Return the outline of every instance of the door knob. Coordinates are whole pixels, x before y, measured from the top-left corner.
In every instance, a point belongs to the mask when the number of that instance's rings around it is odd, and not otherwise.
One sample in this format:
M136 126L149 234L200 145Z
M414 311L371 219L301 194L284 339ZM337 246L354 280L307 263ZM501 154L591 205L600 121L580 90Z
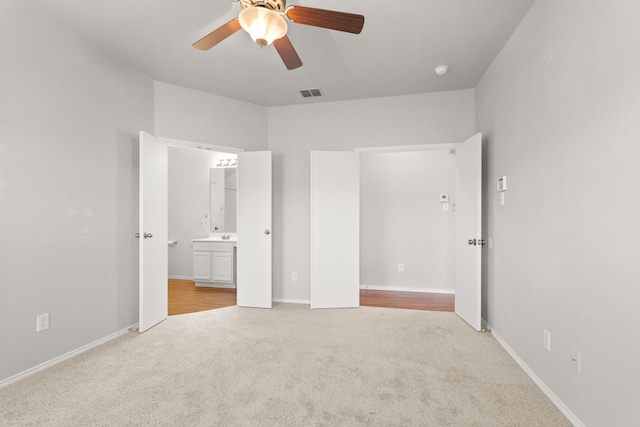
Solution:
M270 233L270 232L268 229L264 231L264 234L269 235Z
M135 233L135 237L138 238L140 237L140 233Z
M476 239L470 239L468 242L469 245L475 245L477 244Z
M154 236L150 233L144 233L143 236L145 238L151 238Z

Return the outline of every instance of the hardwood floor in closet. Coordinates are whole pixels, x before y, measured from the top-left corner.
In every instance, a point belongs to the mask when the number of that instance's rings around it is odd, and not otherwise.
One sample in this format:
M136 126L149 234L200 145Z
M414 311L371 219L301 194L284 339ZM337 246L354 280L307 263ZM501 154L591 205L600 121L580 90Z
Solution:
M202 311L236 305L236 289L197 287L192 280L169 279L168 288L169 295L168 314L173 315ZM360 305L366 306L436 311L445 311L454 312L455 295L443 294L435 294L415 292L378 291L376 290L360 290Z
M432 311L454 312L455 296L452 294L445 294L414 292L408 292L369 290L360 290L360 305L365 306L408 309Z

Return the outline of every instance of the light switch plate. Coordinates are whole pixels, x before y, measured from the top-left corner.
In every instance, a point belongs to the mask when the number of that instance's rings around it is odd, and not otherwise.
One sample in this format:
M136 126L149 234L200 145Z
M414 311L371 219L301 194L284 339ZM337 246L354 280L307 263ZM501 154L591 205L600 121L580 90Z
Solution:
M497 182L497 191L499 192L506 191L507 189L507 177L505 176L501 176L503 177L498 177Z

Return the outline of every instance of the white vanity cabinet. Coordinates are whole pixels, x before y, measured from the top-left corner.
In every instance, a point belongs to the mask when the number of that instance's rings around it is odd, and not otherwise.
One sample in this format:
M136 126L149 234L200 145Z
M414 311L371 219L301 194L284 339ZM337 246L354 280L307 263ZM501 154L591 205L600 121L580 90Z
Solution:
M226 241L201 239L193 240L193 279L196 283L196 286L221 287L235 287L234 283L235 277L235 269L234 254L236 246L236 241Z

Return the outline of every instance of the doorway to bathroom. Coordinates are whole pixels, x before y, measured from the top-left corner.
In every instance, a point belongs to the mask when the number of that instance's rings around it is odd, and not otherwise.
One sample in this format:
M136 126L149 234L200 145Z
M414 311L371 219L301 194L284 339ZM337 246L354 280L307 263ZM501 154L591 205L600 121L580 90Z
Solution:
M136 235L139 239L139 331L143 332L166 319L168 314L168 246L179 246L179 240L168 236L168 148L178 146L190 149L213 150L222 149L237 153L238 186L237 215L237 235L242 237L243 246L233 242L235 251L237 247L237 259L233 266L228 254L217 255L224 250L214 243L218 239L229 243L229 236L212 236L194 241L191 266L195 264L197 245L205 245L202 251L212 251L211 261L212 271L210 280L214 282L222 279L217 274L216 266L225 265L227 273L233 268L237 292L237 305L248 307L271 308L272 280L272 242L271 229L272 159L270 151L255 151L246 153L241 149L157 137L140 131L139 230ZM191 242L195 239L188 235L184 240ZM200 217L200 224L207 221ZM201 240L211 241L213 247L208 243Z
M193 239L209 238L212 233L236 234L237 188L236 172L237 154L213 150L208 147L196 148L177 146L168 146L168 235L169 239L168 256L168 316L225 307L236 304L235 278L223 287L209 286L197 286L193 279L194 258Z

